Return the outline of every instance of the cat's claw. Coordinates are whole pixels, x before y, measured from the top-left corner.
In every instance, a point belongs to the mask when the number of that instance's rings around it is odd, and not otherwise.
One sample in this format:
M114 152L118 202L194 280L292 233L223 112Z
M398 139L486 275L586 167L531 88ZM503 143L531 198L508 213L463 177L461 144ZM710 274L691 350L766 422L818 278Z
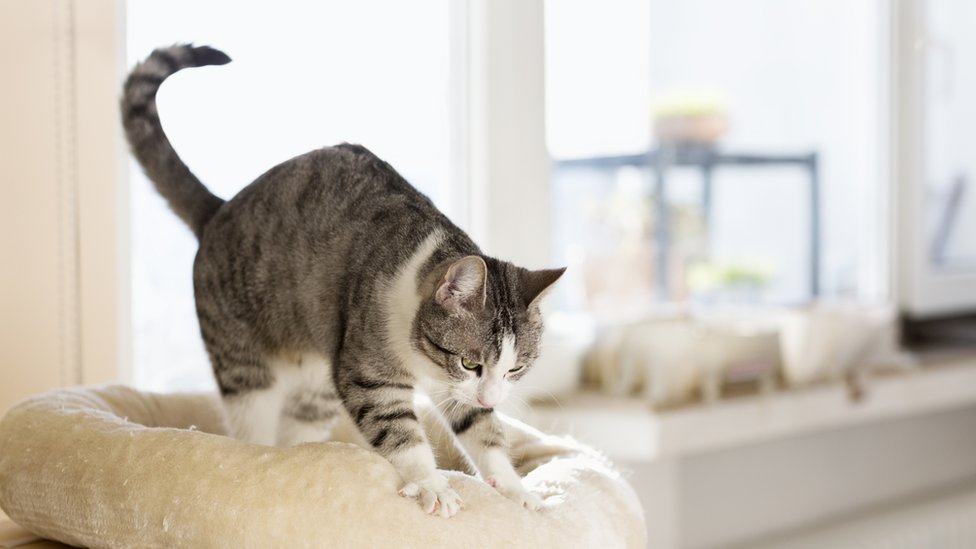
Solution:
M398 491L401 496L416 499L424 511L429 514L447 518L453 517L463 506L463 502L456 492L448 486L446 479L438 475L438 479L427 479L415 482L409 482Z
M502 483L495 477L489 477L485 479L486 483L493 487L501 494L523 507L533 511L539 511L544 505L543 500L535 494L524 489L520 483L509 485Z

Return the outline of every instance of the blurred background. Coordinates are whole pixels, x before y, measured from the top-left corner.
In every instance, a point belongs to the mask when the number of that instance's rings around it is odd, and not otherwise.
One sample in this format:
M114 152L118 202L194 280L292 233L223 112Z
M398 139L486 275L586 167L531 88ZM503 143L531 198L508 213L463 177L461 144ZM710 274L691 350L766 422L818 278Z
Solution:
M120 380L153 391L214 390L194 311L190 270L197 245L127 155L116 110L124 73L155 47L185 41L215 45L235 58L228 66L181 72L167 81L158 98L163 126L181 157L216 194L228 198L268 168L299 153L343 141L360 142L391 163L490 253L533 268L569 266L548 304L544 353L506 411L549 432L567 433L597 447L625 469L646 510L651 548L768 547L976 547L976 130L976 4L963 0L378 0L306 2L4 0L0 5L0 144L4 168L0 193L0 411L32 393L59 386Z

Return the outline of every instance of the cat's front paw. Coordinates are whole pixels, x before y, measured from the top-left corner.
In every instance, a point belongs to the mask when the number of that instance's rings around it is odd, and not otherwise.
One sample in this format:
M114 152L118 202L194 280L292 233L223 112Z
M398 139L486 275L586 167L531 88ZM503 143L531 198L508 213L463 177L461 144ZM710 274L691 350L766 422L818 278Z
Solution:
M516 480L513 482L502 482L496 477L487 477L486 482L493 487L500 493L523 507L535 511L537 511L543 507L543 500L535 494L525 490L520 481Z
M401 496L416 499L426 513L439 515L444 518L453 517L463 506L463 502L456 492L450 488L446 478L439 474L434 474L424 479L408 483L398 491Z

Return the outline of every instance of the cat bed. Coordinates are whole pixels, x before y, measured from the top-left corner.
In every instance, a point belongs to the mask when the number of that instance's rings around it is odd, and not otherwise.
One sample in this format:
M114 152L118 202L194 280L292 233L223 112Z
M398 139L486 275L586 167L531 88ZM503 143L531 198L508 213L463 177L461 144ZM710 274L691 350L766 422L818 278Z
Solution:
M435 413L420 412L440 463L466 507L452 519L426 515L414 501L397 495L401 480L390 464L378 455L359 446L356 432L347 424L336 429L335 441L281 449L250 444L227 437L219 398L208 394L151 394L116 385L62 389L33 397L12 408L0 423L0 507L14 521L40 536L84 547L258 547L452 547L578 547L582 548L645 547L643 514L634 492L601 455L568 439L548 436L505 417L514 460L530 489L544 499L545 507L538 513L521 508L469 473L470 467Z

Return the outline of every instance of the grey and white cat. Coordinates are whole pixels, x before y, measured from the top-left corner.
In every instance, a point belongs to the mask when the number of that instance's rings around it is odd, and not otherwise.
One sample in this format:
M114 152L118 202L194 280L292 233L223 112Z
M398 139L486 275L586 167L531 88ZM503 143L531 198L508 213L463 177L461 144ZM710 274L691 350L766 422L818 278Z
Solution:
M413 408L415 387L429 392L485 480L503 494L528 508L540 508L540 498L526 491L510 461L503 432L492 410L532 365L538 353L542 326L538 302L564 269L532 271L483 255L471 239L386 163L361 146L346 144L315 150L273 167L227 202L210 193L179 158L161 128L155 98L160 84L182 68L229 63L230 57L213 48L181 45L156 50L133 69L126 82L121 107L125 131L134 155L176 214L192 229L200 243L194 266L195 299L201 331L235 436L255 443L284 446L325 439L336 417L345 410L374 449L389 460L404 479L401 495L417 498L426 512L448 517L458 512L462 502L435 467L435 459Z

